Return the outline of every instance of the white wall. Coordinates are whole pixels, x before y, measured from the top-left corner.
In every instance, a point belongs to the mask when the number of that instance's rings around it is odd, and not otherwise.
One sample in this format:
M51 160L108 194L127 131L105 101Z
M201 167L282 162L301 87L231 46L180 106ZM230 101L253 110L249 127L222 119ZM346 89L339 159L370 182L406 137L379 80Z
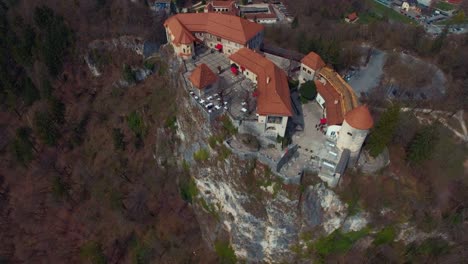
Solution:
M318 93L317 93L316 100L319 105L323 110L324 108L325 101L324 98Z
M331 139L333 140L337 140L339 133L340 129L341 131L341 126L339 125L332 125L327 127L326 136Z
M299 78L299 83L301 84L307 81L313 81L315 76L315 71L306 65L302 63L301 64L301 68ZM310 74L309 72L310 70Z
M268 123L268 116L261 116L261 114L258 118L258 122L261 123L265 123L265 132L270 134L275 133L280 136L283 137L284 137L286 130L288 118L287 116L283 116L280 118L282 118L280 123Z
M352 154L359 153L363 143L368 133L368 130L362 130L356 129L350 126L345 120L339 132L339 134L337 142L337 147L341 150L348 149L350 150Z

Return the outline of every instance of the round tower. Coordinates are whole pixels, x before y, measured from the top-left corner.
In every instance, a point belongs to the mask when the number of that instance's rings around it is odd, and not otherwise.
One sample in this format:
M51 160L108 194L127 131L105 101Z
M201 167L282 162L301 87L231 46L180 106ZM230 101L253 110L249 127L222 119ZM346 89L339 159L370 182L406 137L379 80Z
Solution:
M371 115L367 106L363 105L355 108L349 112L345 116L344 121L340 130L337 142L337 147L341 150L347 149L351 152L351 156L355 156L358 155L365 140L370 128L372 128L373 124L373 119Z

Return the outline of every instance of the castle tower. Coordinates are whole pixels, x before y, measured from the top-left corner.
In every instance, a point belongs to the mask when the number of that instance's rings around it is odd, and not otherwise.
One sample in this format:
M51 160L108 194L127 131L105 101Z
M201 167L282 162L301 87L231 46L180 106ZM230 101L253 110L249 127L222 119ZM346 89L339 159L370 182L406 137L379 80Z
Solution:
M337 147L342 151L347 148L350 152L350 164L354 164L358 157L362 146L370 129L373 125L373 119L369 111L368 107L363 105L355 108L349 112L345 116L344 121L340 130L337 142Z

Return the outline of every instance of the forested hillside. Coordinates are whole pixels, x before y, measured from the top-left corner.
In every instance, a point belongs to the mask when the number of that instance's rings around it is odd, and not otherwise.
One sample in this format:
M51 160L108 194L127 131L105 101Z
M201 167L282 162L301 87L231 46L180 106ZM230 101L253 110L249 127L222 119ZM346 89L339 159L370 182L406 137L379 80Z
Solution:
M158 43L163 41L162 18L154 16L142 2L92 0L86 1L10 1L0 1L0 240L0 263L183 263L193 262L210 263L215 259L202 240L198 224L193 213L179 194L178 182L187 179L187 174L177 167L173 154L175 140L171 122L175 109L176 90L167 74L168 66L160 58L144 64L142 57L130 49L90 50L87 44L96 39L112 42L112 38L129 35ZM151 69L155 73L143 81L129 80L137 67ZM101 76L93 77L83 57L89 52L100 68Z

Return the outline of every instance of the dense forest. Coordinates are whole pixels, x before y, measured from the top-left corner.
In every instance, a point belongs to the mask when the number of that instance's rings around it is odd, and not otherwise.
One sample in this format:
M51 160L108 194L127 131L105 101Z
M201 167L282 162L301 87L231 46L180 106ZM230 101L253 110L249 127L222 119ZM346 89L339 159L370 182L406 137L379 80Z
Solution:
M88 43L96 39L107 40L124 35L134 35L157 43L163 42L162 17L155 17L143 3L99 0L79 1L1 1L0 5L0 156L0 258L2 263L186 263L191 262L209 263L215 260L214 253L206 248L193 213L179 194L178 184L188 177L186 173L177 167L173 156L174 138L170 120L175 113L174 102L176 95L166 71L167 65L161 61L153 61L149 67L160 69L143 82L129 87L115 86L120 79L128 79L128 68L144 67L142 57L131 51L101 51L94 59L103 67L100 79L92 76L83 58L89 52ZM164 157L159 166L153 156Z

